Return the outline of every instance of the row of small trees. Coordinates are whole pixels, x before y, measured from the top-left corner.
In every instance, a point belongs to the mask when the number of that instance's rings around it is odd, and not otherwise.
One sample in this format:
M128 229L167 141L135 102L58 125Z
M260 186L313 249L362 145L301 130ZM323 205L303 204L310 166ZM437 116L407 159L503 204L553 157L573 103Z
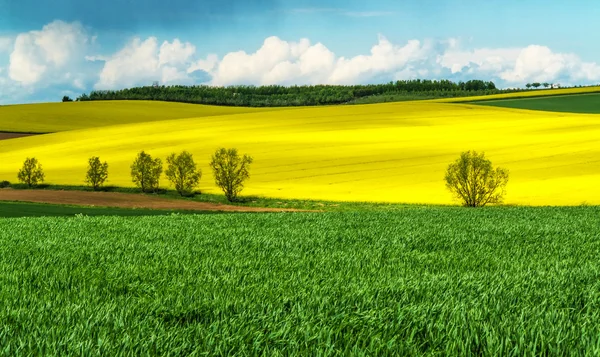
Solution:
M483 152L469 151L462 153L456 161L448 166L445 177L446 187L467 207L479 207L494 203L501 203L505 194L509 176L508 170L500 167L494 168ZM214 174L215 182L223 191L228 201L234 201L243 188L243 182L249 178L249 166L253 160L249 155L240 156L235 149L228 149L220 148L212 157L210 164ZM170 182L174 185L178 193L183 196L192 195L203 173L197 167L190 152L184 151L179 154L173 153L167 157L167 169L165 173ZM159 180L163 170L162 161L142 151L137 156L131 167L131 173L132 181L144 192L157 192L159 185ZM86 181L94 190L98 190L108 178L108 164L100 161L99 157L91 157L89 161ZM35 158L27 158L18 175L19 180L27 184L31 187L44 180L44 174L41 166Z
M253 158L247 155L240 156L235 148L228 149L222 148L216 151L211 159L210 166L213 171L216 185L221 188L229 201L235 201L243 188L243 184L249 177L249 166L253 162ZM197 167L192 154L183 150L180 154L172 153L166 158L167 168L164 172L166 176L181 196L189 196L194 194L195 189L198 185L203 172ZM163 164L161 158L154 158L144 151L140 151L131 166L131 174L132 182L144 192L156 192L159 188L159 181L163 171ZM95 156L88 159L88 169L86 173L85 182L95 190L99 190L108 179L108 163L101 161L99 157ZM19 181L33 187L44 181L45 175L41 165L36 158L27 158L18 174Z
M541 86L543 86L546 88L552 86L552 83L546 83L548 82L543 83L536 82L532 83L528 83L526 84L526 88L529 89L532 87L537 89L538 88Z

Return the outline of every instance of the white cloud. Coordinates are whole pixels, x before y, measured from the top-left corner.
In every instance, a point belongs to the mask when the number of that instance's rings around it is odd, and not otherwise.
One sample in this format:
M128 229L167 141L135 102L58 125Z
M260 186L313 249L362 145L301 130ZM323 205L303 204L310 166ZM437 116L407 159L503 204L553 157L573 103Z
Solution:
M194 54L196 50L194 46L190 42L181 43L179 39L175 39L172 43L165 41L161 46L159 52L158 65L170 64L177 65L186 64Z
M213 70L218 63L219 60L217 55L213 54L209 54L206 59L201 59L192 64L187 70L187 73L191 73L198 70L201 70L205 72L209 72Z
M600 65L593 62L584 62L575 54L553 52L548 46L532 45L522 48L474 48L453 37L443 40L410 40L403 43L393 43L382 35L370 49L365 48L363 54L351 57L337 55L324 44L304 38L294 42L274 36L266 38L261 46L253 52L233 51L221 56L214 54L199 54L193 44L176 39L160 42L157 37L134 38L121 49L111 55L99 55L90 50L103 39L90 36L81 24L55 21L38 30L22 33L13 38L0 38L0 49L10 53L9 65L0 71L0 95L15 94L14 88L23 93L46 86L66 85L65 90L89 91L91 78L97 78L94 89L115 89L151 84L154 80L166 84L196 84L200 81L214 85L254 84L259 85L280 84L284 85L303 84L354 84L418 78L465 80L474 78L492 80L502 87L522 86L529 81L581 84L594 83L600 80ZM344 13L344 9L296 9L297 12L329 12ZM379 16L385 13L355 13L354 16ZM197 70L207 73L199 76Z
M10 55L9 78L24 85L32 85L43 79L50 71L57 72L65 69L74 56L81 55L83 48L89 40L82 25L78 23L68 23L61 21L55 21L43 27L41 31L31 31L17 35L12 53Z
M451 38L444 40L410 40L402 44L395 44L380 34L377 43L371 47L369 53L352 57L338 56L322 43L311 43L306 37L296 42L284 40L275 36L268 37L255 52L235 51L227 53L221 57L211 53L200 59L193 44L175 39L170 42L165 41L159 46L158 38L152 37L143 40L137 37L112 56L87 56L87 61L105 61L104 67L95 86L96 89L113 89L143 85L148 85L157 80L164 84L196 84L201 79L206 84L222 86L241 84L267 85L274 84L288 85L297 84L355 84L390 80L423 78L465 80L476 78L495 81L499 86L522 85L529 81L539 81L584 82L600 78L600 67L594 63L583 63L576 55L553 53L548 47L532 46L524 48L466 48L459 39ZM340 12L340 9L296 9L295 12ZM193 76L196 71L207 72L207 77Z
M106 61L110 58L106 56L96 55L87 55L83 58L87 61L93 62L98 61Z
M453 43L455 49L451 49L437 56L437 63L444 68L448 69L453 73L459 73L466 69L468 70L471 66L476 66L480 71L498 72L504 71L512 65L513 66L521 50L518 48L503 48L493 49L485 48L470 50L464 50L456 49L457 44Z
M437 55L437 63L444 68L449 69L454 74L469 74L483 78L490 78L502 81L508 84L518 84L522 85L528 82L550 82L555 81L587 83L596 81L600 79L600 66L593 62L583 62L576 54L562 53L556 53L546 46L532 45L522 48L483 48L468 50L460 49L460 45L455 41L454 48Z
M426 60L429 52L429 45L416 40L410 41L405 46L396 46L381 35L377 44L373 46L369 55L361 55L349 58L338 57L324 45L319 43L312 45L308 39L303 39L298 42L288 42L275 37L270 37L265 40L262 47L252 54L241 51L228 53L215 65L208 71L212 78L211 84L218 85L229 85L239 83L248 83L265 85L274 84L348 84L367 81L372 78L384 74L393 74L401 71L410 63L416 63Z
M600 66L593 62L584 62L574 54L555 53L547 47L534 45L523 48L463 48L460 40L453 38L440 41L427 41L411 40L402 45L393 44L387 38L380 36L377 44L372 47L369 54L350 57L338 57L322 43L311 44L308 39L302 39L298 42L289 42L273 36L266 39L261 47L254 54L241 51L231 52L218 59L214 54L194 63L187 71L201 69L209 73L212 85L255 84L259 85L280 84L344 84L367 83L376 80L388 80L426 78L440 79L449 77L466 80L475 78L494 81L501 86L523 85L532 81L545 81L567 83L588 83L600 80Z
M348 59L342 57L338 59L334 70L329 78L329 83L349 84L366 81L370 78L384 74L393 74L400 71L410 64L426 61L431 50L427 44L423 44L417 40L412 40L403 46L398 46L393 44L384 37L380 35L378 44L372 47L370 55L361 55Z
M32 85L50 77L55 77L57 73L70 70L72 63L82 59L84 48L90 41L82 25L76 22L68 23L58 20L44 26L41 30L18 34L14 43L14 48L10 55L9 78L24 85Z
M192 62L192 58L196 50L190 42L183 43L177 39L171 42L164 41L159 48L157 37L151 37L143 41L139 38L135 38L122 49L108 58L102 58L105 63L95 87L99 89L115 89L140 85L148 85L155 81L159 81L163 84L189 84L192 80L187 74ZM96 60L99 58L91 57L87 60Z
M548 47L535 45L531 45L521 50L512 68L500 73L500 78L508 82L514 82L535 81L539 82L550 81L561 79L568 81L595 81L600 79L600 67L597 63L584 62L577 56L573 54L554 53Z

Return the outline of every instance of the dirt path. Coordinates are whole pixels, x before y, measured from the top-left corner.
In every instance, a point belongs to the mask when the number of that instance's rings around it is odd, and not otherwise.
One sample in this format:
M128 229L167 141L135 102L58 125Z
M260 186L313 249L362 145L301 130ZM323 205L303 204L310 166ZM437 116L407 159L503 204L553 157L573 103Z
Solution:
M39 135L37 134L18 133L2 132L0 132L0 140L3 140L16 138L30 136L35 135Z
M212 211L249 212L269 212L298 211L300 210L276 208L245 207L193 201L174 199L170 199L139 194L133 194L110 192L101 192L46 190L28 190L0 189L0 201L16 201L42 203L75 205L104 207L137 208L168 210L189 210Z

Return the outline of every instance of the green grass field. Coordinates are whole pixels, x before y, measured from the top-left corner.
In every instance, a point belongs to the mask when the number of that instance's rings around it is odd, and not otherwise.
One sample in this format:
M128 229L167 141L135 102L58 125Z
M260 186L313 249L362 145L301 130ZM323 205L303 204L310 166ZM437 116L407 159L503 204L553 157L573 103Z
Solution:
M0 217L45 217L68 216L73 216L78 214L82 214L88 216L145 216L166 215L174 213L181 214L217 214L221 212L186 211L184 210L163 210L141 209L108 208L98 207L84 207L64 205L44 204L20 202L0 202Z
M502 99L473 102L471 104L483 105L510 108L536 110L555 112L586 113L589 114L600 114L600 93L592 93L588 94L581 94L563 95L539 97L512 99Z
M0 355L271 355L479 355L490 356L557 355L597 355L600 351L600 235L600 207L566 208L493 208L476 210L456 208L409 208L396 212L234 214L154 217L0 218Z

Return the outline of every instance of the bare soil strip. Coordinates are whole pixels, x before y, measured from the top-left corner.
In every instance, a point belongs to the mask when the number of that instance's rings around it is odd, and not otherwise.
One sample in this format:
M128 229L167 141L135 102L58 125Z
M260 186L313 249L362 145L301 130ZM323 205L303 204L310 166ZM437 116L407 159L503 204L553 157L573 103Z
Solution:
M104 207L135 208L139 208L165 210L187 210L210 211L247 212L267 212L300 211L300 210L276 208L246 207L175 199L170 199L140 194L134 194L110 192L101 192L46 190L28 190L0 189L0 201L16 201L42 203Z
M0 140L3 140L16 138L30 136L34 135L38 135L40 134L22 133L18 133L4 132L0 132Z

